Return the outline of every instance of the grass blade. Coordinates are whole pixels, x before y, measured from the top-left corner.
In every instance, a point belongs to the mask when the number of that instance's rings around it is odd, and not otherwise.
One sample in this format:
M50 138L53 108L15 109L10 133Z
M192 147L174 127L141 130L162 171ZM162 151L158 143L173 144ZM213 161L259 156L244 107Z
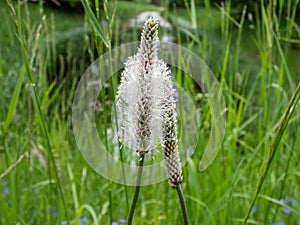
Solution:
M18 102L21 89L23 81L23 79L25 74L22 70L22 72L18 78L14 89L11 101L9 107L8 111L4 124L4 134L7 131L10 124L13 118L16 108Z
M248 219L251 212L252 207L253 207L258 196L261 188L265 180L267 174L272 162L279 145L279 144L287 126L290 119L294 111L295 110L300 98L300 82L299 82L297 87L287 107L287 108L279 122L278 125L275 135L273 139L270 147L269 152L265 161L262 165L260 171L260 175L256 185L256 189L243 221L242 225L246 225Z
M103 30L99 24L99 23L94 14L92 10L89 5L88 1L86 0L81 0L82 4L89 19L94 27L95 30L97 34L101 39L105 45L105 46L109 48L110 46L109 42L105 36Z
M22 56L24 61L24 63L26 70L26 74L29 81L31 85L31 91L33 103L38 117L39 117L39 122L42 130L45 137L47 148L50 160L49 161L49 166L51 162L53 165L54 172L57 183L57 188L60 195L61 201L64 209L68 224L69 224L68 213L64 198L60 181L58 174L58 170L55 161L51 146L47 127L45 119L41 109L40 102L38 96L33 73L29 59L29 55L27 51L25 38L22 30L21 7L21 2L22 1L18 0L17 7L17 15L12 4L11 0L6 0L9 7L12 15L15 20L15 24L18 32L17 33L18 40L21 47ZM50 169L49 171L49 180L51 180Z

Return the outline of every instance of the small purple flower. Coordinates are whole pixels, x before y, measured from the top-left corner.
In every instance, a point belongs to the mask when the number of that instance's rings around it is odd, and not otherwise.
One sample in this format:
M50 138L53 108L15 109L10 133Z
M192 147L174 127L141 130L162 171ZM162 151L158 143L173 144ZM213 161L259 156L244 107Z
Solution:
M54 212L53 215L54 217L58 217L58 212Z
M118 223L116 222L112 222L112 225L118 225Z
M285 225L284 222L278 222L277 225Z
M122 218L120 218L119 221L121 223L126 223L127 222L126 219Z
M66 225L67 223L67 221L63 221L62 220L61 225Z
M285 214L290 214L291 213L291 209L289 207L285 207L284 206L283 211Z
M286 203L292 202L294 205L297 201L297 200L291 197L288 197L284 199L283 202Z
M257 207L254 205L251 210L251 214L253 214L257 211Z
M6 188L3 190L3 194L6 195L9 193L9 189L7 188Z
M88 220L84 217L80 219L79 224L82 225Z

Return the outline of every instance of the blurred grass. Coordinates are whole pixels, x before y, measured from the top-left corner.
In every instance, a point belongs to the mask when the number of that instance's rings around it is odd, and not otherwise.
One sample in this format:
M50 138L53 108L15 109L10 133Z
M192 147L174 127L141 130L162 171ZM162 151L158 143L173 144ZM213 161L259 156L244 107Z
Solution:
M175 76L178 82L193 98L196 103L200 105L198 109L201 120L201 130L200 139L193 160L189 161L184 168L183 190L187 198L187 203L191 224L241 224L254 193L259 176L260 167L268 153L275 134L274 129L286 108L298 82L300 72L298 64L299 44L285 41L299 39L299 22L293 13L294 7L278 10L269 3L259 5L257 11L250 14L246 11L243 23L243 11L238 19L230 15L232 7L229 0L224 7L197 8L194 14L191 9L175 9L161 12L176 25L174 31L178 43L189 48L205 59L222 85L227 107L227 132L219 155L206 172L198 173L198 163L208 138L210 123L209 107L199 88L179 71ZM58 170L59 179L71 224L79 224L84 217L87 221L81 224L109 224L127 216L126 190L122 185L110 183L92 170L82 158L72 135L70 107L72 103L72 97L77 81L89 62L97 57L96 46L100 51L105 51L99 40L94 42L87 19L79 13L68 13L43 7L39 4L23 3L21 7L25 47L28 53L29 66L33 74L38 100L41 104L41 113L44 115L52 154ZM0 224L63 224L67 219L56 188L58 180L53 178L53 167L47 155L47 141L40 127L39 113L31 96L32 85L23 77L26 73L22 55L13 20L5 1L0 1L0 20L4 22L0 29L0 63L1 67L0 88L1 101L0 118L0 175L15 162L19 162L0 181ZM299 163L300 159L299 108L295 108L295 112L292 116L270 165L262 187L249 217L248 224L269 224L281 221L288 225L300 222L300 178ZM141 194L134 222L138 224L180 224L180 209L177 203L176 193L170 189L167 182L141 188ZM117 45L125 33L120 32L127 20L143 10L163 10L162 8L131 2L119 1L114 12L114 5L109 5L107 11L108 20L103 19L105 12L101 10L101 25L110 39L114 39L116 33L122 37L112 44ZM113 101L117 77L109 82L100 99L108 111ZM102 106L99 110L99 125L107 116ZM104 136L110 126L110 119L105 128L100 125L99 135ZM135 31L129 31L133 41L138 41ZM127 187L129 198L133 192L133 187ZM49 73L53 75L53 80L49 82ZM279 13L288 10L285 17ZM286 2L290 5L295 4L292 0ZM165 29L159 35L168 34ZM66 78L70 81L66 89ZM185 20L184 27L179 19ZM36 33L40 24L40 32ZM115 21L110 20L115 15Z
M144 4L141 2L134 2L122 1L118 1L114 4L116 4L116 11L117 9L116 15L117 19L124 22L134 17L134 15L138 15L140 13L147 11L163 11L164 9L163 7L159 7L154 5ZM111 6L112 7L114 3L110 2Z

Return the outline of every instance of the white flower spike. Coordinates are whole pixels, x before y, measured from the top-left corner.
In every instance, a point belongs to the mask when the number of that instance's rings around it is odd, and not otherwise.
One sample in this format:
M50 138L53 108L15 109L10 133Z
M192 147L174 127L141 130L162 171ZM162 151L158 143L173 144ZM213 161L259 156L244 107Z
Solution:
M137 53L133 56L129 58L125 64L125 68L121 76L121 82L118 89L117 98L117 105L119 121L119 126L121 129L121 137L126 144L135 149L138 154L143 155L153 149L160 143L163 149L169 182L173 187L182 182L182 172L178 149L176 110L176 102L174 96L175 91L171 79L171 72L164 61L158 59L158 23L157 19L149 18L144 25L141 37L141 42Z

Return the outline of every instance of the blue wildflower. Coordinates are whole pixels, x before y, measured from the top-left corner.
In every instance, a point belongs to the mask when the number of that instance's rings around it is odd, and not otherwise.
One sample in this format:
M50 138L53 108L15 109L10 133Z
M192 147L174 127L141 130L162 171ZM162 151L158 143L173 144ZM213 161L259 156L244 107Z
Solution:
M120 218L119 221L121 223L126 223L127 222L126 219L122 218Z
M118 223L116 222L112 222L112 225L118 225Z
M3 194L6 195L9 193L9 189L7 188L6 188L3 190Z
M285 214L290 214L291 213L291 209L289 207L285 207L284 206L283 211Z
M285 204L291 202L294 204L298 201L297 200L293 198L289 197L285 198L283 201Z
M278 222L277 225L285 225L284 222Z
M67 223L67 221L63 221L62 220L61 225L66 225Z
M58 212L54 212L53 215L54 217L58 217Z
M291 197L286 197L283 201L284 204L286 204L290 202L293 204L296 204L297 200ZM288 207L284 207L283 210L284 213L286 214L290 214L292 210Z
M251 210L251 214L253 214L257 211L257 207L254 205Z
M81 225L87 221L88 220L84 217L80 219L79 224Z

